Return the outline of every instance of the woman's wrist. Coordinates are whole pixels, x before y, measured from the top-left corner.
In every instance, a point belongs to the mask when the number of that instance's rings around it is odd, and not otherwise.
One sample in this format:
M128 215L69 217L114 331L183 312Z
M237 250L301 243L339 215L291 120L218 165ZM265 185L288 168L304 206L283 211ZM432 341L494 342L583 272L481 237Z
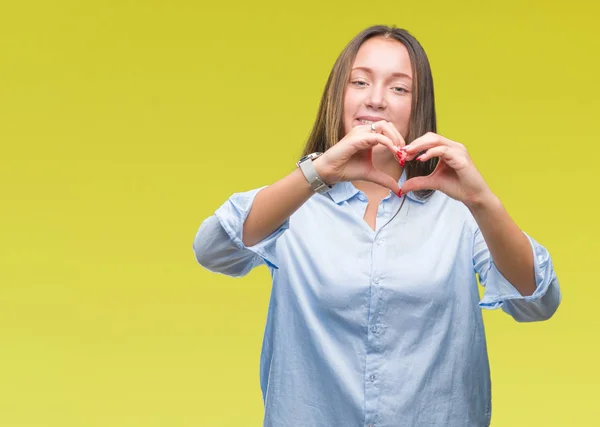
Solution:
M476 214L491 209L495 209L502 205L498 197L490 190L469 199L464 202L464 203L473 214Z
M314 166L318 176L325 184L329 185L333 185L337 182L331 173L326 161L327 160L323 158L323 154L313 161Z

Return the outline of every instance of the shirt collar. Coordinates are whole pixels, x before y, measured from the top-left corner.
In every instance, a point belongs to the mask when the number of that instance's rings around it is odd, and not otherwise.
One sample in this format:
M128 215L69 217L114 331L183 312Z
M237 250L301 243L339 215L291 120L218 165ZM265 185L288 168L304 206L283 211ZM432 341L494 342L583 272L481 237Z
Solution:
M340 204L348 200L360 192L351 182L347 181L336 183L333 187L328 193L334 201L335 203ZM423 199L416 196L413 192L409 192L406 196L407 197L414 201L422 204L426 202L428 199ZM404 170L398 182L400 188L406 180L406 171Z

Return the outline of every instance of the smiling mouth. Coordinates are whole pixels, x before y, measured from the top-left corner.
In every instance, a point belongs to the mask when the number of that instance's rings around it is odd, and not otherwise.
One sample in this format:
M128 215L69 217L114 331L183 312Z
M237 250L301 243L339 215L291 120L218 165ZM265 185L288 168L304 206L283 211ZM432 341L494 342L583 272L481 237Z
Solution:
M363 124L367 124L367 125L378 122L378 121L385 120L383 119L374 120L362 119L356 119L359 123Z

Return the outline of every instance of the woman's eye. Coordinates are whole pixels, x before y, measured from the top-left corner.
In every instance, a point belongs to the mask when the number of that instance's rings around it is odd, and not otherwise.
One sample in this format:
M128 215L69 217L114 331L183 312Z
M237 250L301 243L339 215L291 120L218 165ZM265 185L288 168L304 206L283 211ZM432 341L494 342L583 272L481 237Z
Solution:
M366 85L366 82L362 81L352 81L352 84L358 86Z
M401 93L408 93L408 90L404 89L406 88L400 87L396 87L394 88L396 92Z

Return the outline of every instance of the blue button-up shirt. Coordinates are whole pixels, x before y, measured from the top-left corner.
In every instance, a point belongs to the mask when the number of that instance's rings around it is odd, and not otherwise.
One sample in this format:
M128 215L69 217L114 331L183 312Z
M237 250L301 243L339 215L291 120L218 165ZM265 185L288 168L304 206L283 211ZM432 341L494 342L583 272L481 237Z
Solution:
M270 236L252 247L246 247L242 241L242 228L258 189L233 195L200 226L193 245L198 262L211 271L237 277L242 276L258 265L267 264L272 276L272 288L260 364L260 382L265 406L264 427L344 427L365 426L380 427L417 426L480 427L489 425L491 413L490 375L481 308L500 308L520 322L549 319L558 307L561 297L558 283L548 251L528 236L534 256L536 287L534 295L523 297L496 268L477 224L466 206L438 191L425 201L410 193L398 213L402 199L390 193L378 206L375 231L363 219L368 199L349 182L341 182L325 195L315 194ZM485 291L480 301L476 272Z

